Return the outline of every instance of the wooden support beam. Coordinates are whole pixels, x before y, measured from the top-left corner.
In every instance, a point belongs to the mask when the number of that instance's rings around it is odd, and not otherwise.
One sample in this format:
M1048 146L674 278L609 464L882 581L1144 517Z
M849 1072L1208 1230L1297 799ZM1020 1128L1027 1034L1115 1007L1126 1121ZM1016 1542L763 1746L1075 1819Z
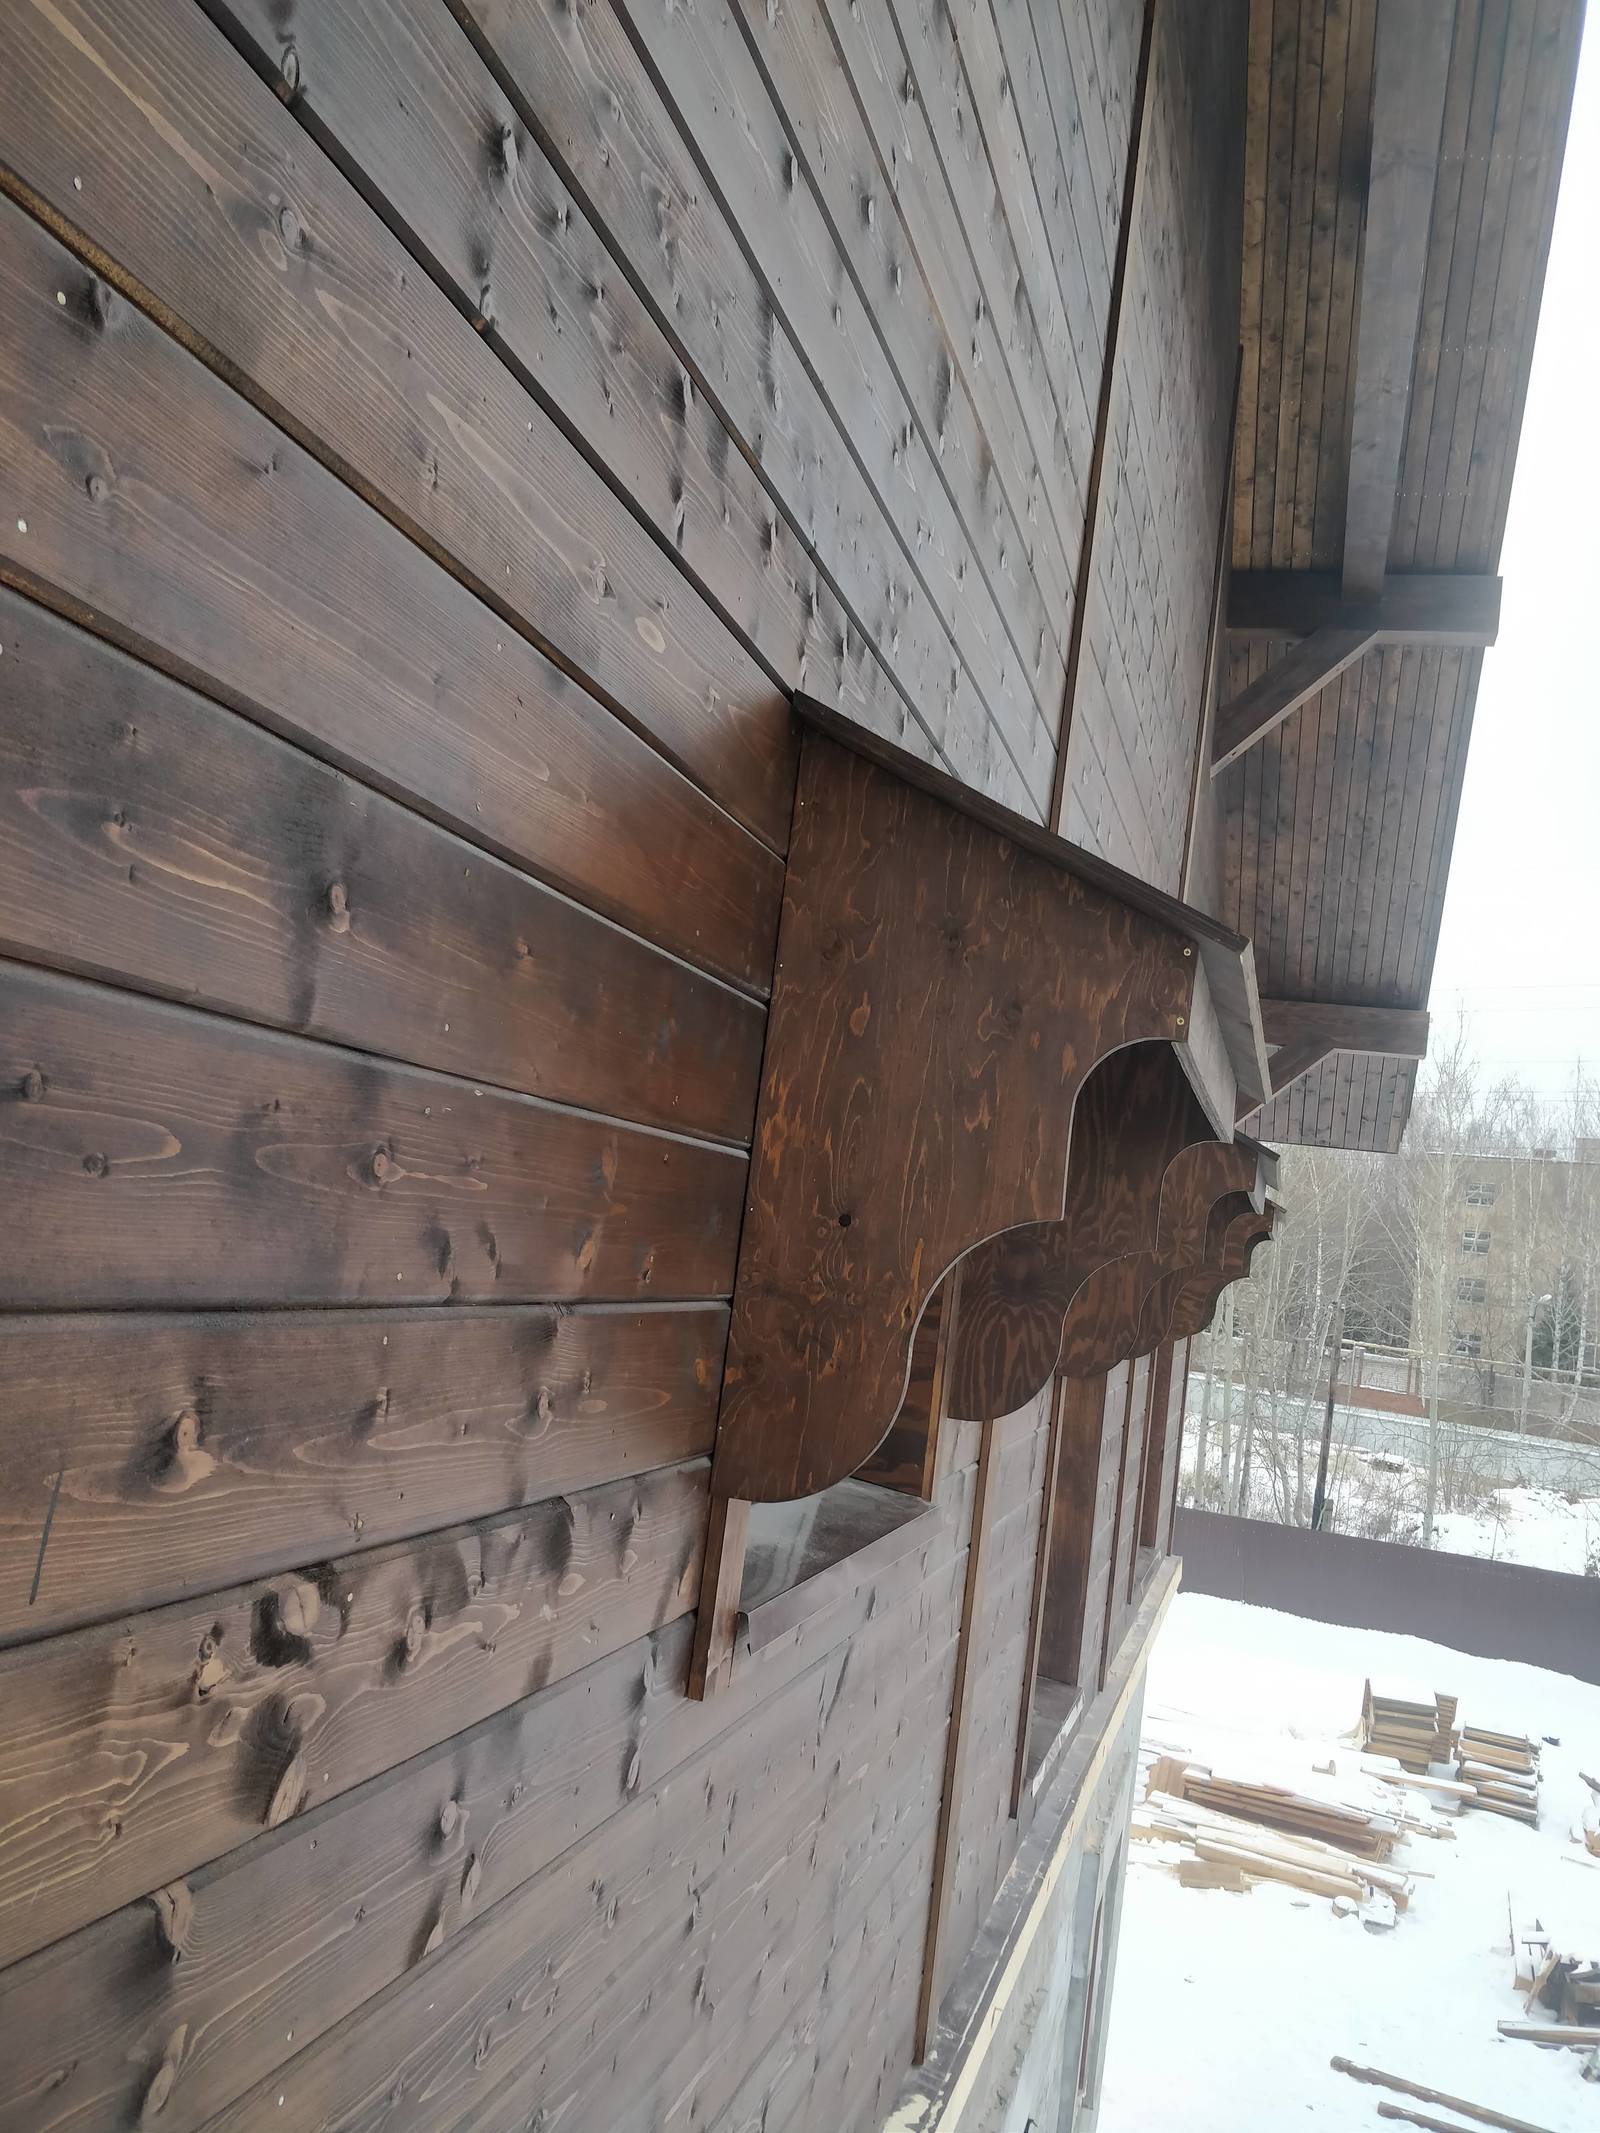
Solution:
M1502 580L1494 575L1414 572L1388 576L1374 600L1347 601L1337 572L1267 570L1233 573L1228 584L1226 630L1234 641L1286 642L1332 627L1369 628L1381 642L1412 646L1490 647L1496 640L1501 614Z
M1318 629L1217 712L1212 743L1212 773L1213 777L1244 755L1357 660L1378 640L1371 628L1334 626Z
M1231 534L1234 500L1237 433L1244 353L1242 344L1237 352L1213 565L1213 578L1199 716L1191 765L1179 878L1179 894L1187 898L1191 891L1194 859L1194 834L1201 793L1204 787L1214 709L1219 686L1225 609L1231 612Z
M1120 351L1128 266L1133 235L1137 226L1144 167L1144 130L1149 98L1157 0L1145 0L1143 23L1117 241L1110 288L1105 345L1087 487L1084 530L1078 561L1066 660L1063 698L1048 826L1059 830L1065 814L1069 748L1095 562L1105 461L1111 425L1112 399Z
M1325 1049L1382 1054L1419 1060L1427 1056L1430 1016L1426 1009L1334 1002L1270 999L1263 1001L1263 1023L1267 1044L1279 1047L1273 1074L1274 1094L1283 1086L1276 1062L1286 1050L1320 1042Z
M1315 1002L1274 999L1262 1002L1263 1027L1271 1055L1272 1097L1276 1097L1336 1052L1370 1053L1419 1060L1426 1057L1430 1018L1427 1010L1349 1003ZM1243 1119L1254 1107L1242 1099L1239 1116Z
M1375 599L1384 582L1397 491L1436 183L1446 82L1456 10L1435 0L1381 0L1377 13L1372 110L1372 147L1362 247L1351 407L1351 438L1343 554L1343 585L1347 599Z

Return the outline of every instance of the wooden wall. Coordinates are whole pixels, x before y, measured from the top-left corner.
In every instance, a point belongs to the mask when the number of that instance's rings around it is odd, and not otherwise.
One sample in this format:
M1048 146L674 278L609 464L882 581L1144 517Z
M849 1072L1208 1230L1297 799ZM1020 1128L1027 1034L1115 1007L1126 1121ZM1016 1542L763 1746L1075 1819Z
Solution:
M1055 765L1141 13L1135 0L801 0L666 12L621 0L26 0L9 12L0 113L0 1567L0 2122L10 2129L455 2126L870 2125L912 2050L979 1445L969 1432L940 1484L939 1537L764 1649L712 1705L681 1698L793 786L788 694L801 685L1017 807L1045 813ZM1074 721L1073 832L1169 885L1181 837L1194 624L1213 559L1186 519L1233 348L1213 287L1235 223L1228 128L1243 29L1175 7L1157 45L1150 176L1095 591L1093 706ZM953 1960L1003 1874L1009 1840L994 1772L1013 1746L1045 1437L1035 1423L999 1459L974 1790L960 1802Z

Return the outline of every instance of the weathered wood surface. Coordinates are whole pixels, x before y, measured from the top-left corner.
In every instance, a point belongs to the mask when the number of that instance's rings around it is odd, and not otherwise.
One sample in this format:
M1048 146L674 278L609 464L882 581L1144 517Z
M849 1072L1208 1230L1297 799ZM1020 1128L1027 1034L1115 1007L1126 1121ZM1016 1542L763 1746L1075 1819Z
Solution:
M759 1006L625 934L479 850L2 587L0 594L0 951L266 1024L631 1119L749 1142L765 1022Z
M1056 1495L1049 1527L1050 1551L1037 1656L1038 1672L1066 1687L1096 1688L1107 1592L1106 1555L1128 1398L1129 1366L1123 1363L1103 1378L1062 1380L1061 1434L1056 1476Z
M1503 586L1498 576L1443 572L1390 573L1374 603L1360 604L1346 600L1338 573L1297 570L1232 571L1227 586L1226 629L1233 641L1286 641L1312 634L1326 626L1368 626L1380 640L1420 644L1489 646L1497 639Z
M23 5L14 13L0 111L7 165L57 215L87 230L96 248L271 413L354 477L394 521L434 549L756 832L782 848L793 762L781 692L557 426L482 343L469 324L198 11L162 0L68 0L66 7ZM495 159L495 114L482 113L470 148L483 190L511 191L517 153ZM396 93L368 72L367 99L417 177L416 124L395 125ZM498 314L503 255L455 293L479 316ZM399 90L422 110L438 85ZM380 51L404 21L386 25Z
M1077 1098L1062 1221L1005 1232L970 1253L963 1270L963 1311L957 1331L951 1381L952 1412L965 1417L1011 1412L1046 1384L1070 1346L1072 1375L1103 1375L1120 1357L1115 1353L1096 1363L1089 1353L1115 1343L1129 1313L1121 1262L1138 1254L1140 1272L1157 1245L1164 1177L1181 1147L1210 1133L1168 1046L1136 1044L1097 1065Z
M10 1961L211 1860L681 1614L693 1603L706 1515L706 1465L696 1461L224 1592L0 1654L7 1736L0 1746L0 1813L10 1838L0 1861L0 1960Z
M97 629L668 948L758 990L768 981L782 863L412 542L10 203L0 203L0 309L9 325L0 356L0 435L14 508L0 522L0 567L9 581L91 619Z
M1276 1211L1271 1205L1259 1213L1248 1204L1230 1209L1231 1195L1218 1203L1212 1217L1221 1229L1220 1247L1212 1257L1208 1238L1208 1264L1205 1272L1192 1276L1179 1291L1167 1330L1170 1339L1190 1338L1210 1324L1224 1288L1248 1276L1254 1253L1273 1233Z
M887 1433L903 1397L911 1337L925 1298L944 1271L984 1236L1025 1221L1059 1220L1064 1202L1070 1120L1077 1092L1098 1060L1125 1043L1178 1036L1189 1006L1195 963L1183 940L811 732L805 742L717 1452L717 1493L761 1500L806 1495L855 1470Z
M159 1003L9 965L0 967L0 1172L9 1217L0 1233L0 1304L30 1308L460 1301L678 1300L729 1294L745 1156Z
M0 1495L0 1644L18 1641L280 1570L357 1545L370 1546L710 1452L726 1328L724 1306L533 1308L172 1314L37 1313L0 1318L0 1414L4 1415L4 1491Z

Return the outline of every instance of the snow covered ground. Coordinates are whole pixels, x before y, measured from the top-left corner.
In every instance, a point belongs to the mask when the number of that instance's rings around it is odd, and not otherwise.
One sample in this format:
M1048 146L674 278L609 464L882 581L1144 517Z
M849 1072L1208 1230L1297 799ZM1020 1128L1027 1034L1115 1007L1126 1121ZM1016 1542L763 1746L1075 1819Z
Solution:
M1463 1722L1561 1740L1543 1749L1539 1830L1483 1813L1461 1815L1453 1843L1412 1837L1392 1863L1427 1872L1392 1933L1370 1934L1356 1916L1336 1917L1328 1900L1264 1882L1244 1894L1184 1888L1144 1843L1131 1846L1100 2118L1103 2133L1279 2133L1308 2123L1330 2133L1382 2127L1375 2105L1387 2094L1329 2069L1335 2053L1565 2133L1600 2129L1600 2088L1579 2079L1580 2054L1499 2039L1496 2021L1526 2018L1512 1981L1507 1892L1565 1943L1600 1954L1600 1870L1565 1863L1587 1794L1576 1772L1600 1766L1600 1690L1530 1666L1477 1659L1412 1638L1324 1625L1187 1593L1177 1598L1151 1660L1145 1735L1222 1766L1275 1778L1352 1751L1365 1677L1392 1693L1455 1692Z
M1574 1500L1548 1489L1527 1487L1496 1490L1484 1512L1443 1514L1436 1518L1436 1547L1452 1552L1527 1564L1577 1575L1600 1573L1600 1498Z

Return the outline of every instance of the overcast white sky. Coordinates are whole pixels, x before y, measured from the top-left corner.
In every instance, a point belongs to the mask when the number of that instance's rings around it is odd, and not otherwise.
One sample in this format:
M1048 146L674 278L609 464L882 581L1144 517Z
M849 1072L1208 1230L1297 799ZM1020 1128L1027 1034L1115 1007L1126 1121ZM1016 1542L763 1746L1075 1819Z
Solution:
M1485 658L1431 997L1436 1029L1464 1006L1474 1047L1493 1076L1514 1071L1548 1098L1567 1092L1575 1059L1600 1077L1600 34L1591 8L1581 60L1502 563L1505 591L1500 640Z

